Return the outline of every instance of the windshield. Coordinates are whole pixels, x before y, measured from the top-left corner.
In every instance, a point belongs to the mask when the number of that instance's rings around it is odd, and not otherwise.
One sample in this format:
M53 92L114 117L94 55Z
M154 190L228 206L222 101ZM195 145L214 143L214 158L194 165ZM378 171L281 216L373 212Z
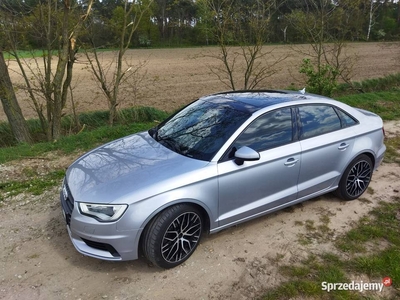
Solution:
M216 153L241 124L250 116L250 113L236 108L228 101L223 101L216 103L202 100L198 100L177 113L173 116L162 123L157 127L150 130L149 133L154 139L175 152L197 159L210 161Z

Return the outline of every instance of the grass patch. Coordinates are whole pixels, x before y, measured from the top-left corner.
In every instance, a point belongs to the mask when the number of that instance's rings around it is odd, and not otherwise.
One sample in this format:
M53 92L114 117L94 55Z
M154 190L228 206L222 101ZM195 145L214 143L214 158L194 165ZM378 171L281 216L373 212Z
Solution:
M14 147L0 148L0 164L9 161L29 157L35 157L47 152L58 150L65 154L71 153L77 150L83 150L85 151L91 149L100 144L108 142L115 139L135 133L147 130L155 125L157 123L152 122L150 123L135 123L127 125L118 125L111 127L107 126L103 126L88 132L84 132L74 135L65 136L54 142L44 142L31 145L25 144L20 144Z
M275 263L276 264L280 262L285 256L284 254L279 253L278 252L274 258L269 258L269 260L271 263Z
M383 91L400 90L400 73L395 74L391 74L383 77L365 80L361 82L352 82L352 85L345 83L339 84L335 92L336 95L341 95L350 93L354 94L355 91L364 93L371 92L379 91Z
M118 112L118 118L117 125L127 125L132 123L141 122L160 122L169 116L169 113L150 107L135 107L123 109ZM109 115L109 111L95 111L93 112L81 113L79 116L79 120L81 124L85 124L86 128L90 130L95 129L99 127L108 126ZM63 128L67 129L74 127L72 115L63 119Z
M393 120L400 119L400 90L396 91L378 92L374 92L359 94L355 94L337 97L336 99L347 104L351 106L368 110L373 112L377 114L384 120Z
M322 214L319 218L319 223L316 225L314 220L307 220L303 222L299 221L295 221L295 226L303 226L307 233L299 233L297 236L298 240L297 240L300 245L305 246L312 244L315 242L326 241L332 236L334 232L329 228L330 218L328 214Z
M43 57L44 53L43 54L43 50L19 50L18 49L17 54L20 59L28 58ZM14 55L12 55L8 52L4 52L4 57L6 60L11 59L11 60L15 59ZM53 55L57 55L58 53L55 49L53 52Z
M42 50L38 49L32 49L30 50L16 50L17 54L20 59L29 58L40 58L48 54ZM11 59L9 60L13 60L15 59L14 55L13 55L8 52L4 52L4 57L6 60ZM95 50L97 50L97 52L103 52L116 51L116 49L108 48L100 48ZM57 56L58 54L58 50L53 50L51 55Z
M63 136L67 136L74 135L81 132L88 132L102 128L109 127L108 123L109 115L109 111L97 111L84 113L79 115L79 121L83 128L76 128L73 116L68 115L62 118L62 128ZM119 118L115 125L107 130L112 134L113 134L114 129L119 130L121 125L130 126L134 123L155 123L160 122L169 116L169 113L149 107L136 107L132 108L129 108L119 111ZM17 146L17 143L12 134L8 122L0 122L0 148ZM28 127L35 143L46 142L46 137L43 131L39 120L35 119L27 120Z
M309 234L303 234L301 233L297 235L298 240L297 241L300 245L305 246L312 244L312 239Z
M367 194L373 195L375 192L375 190L371 187L370 186L368 187L366 193L367 191Z
M291 298L334 299L375 299L376 295L371 292L345 291L336 290L328 292L322 290L322 282L333 283L351 283L350 274L367 276L371 283L381 283L383 278L390 277L393 283L392 287L383 287L390 290L390 299L400 299L400 290L400 197L394 197L390 203L380 202L378 206L372 210L368 216L362 217L352 229L337 239L335 253L324 253L317 256L310 253L309 258L302 261L297 265L280 265L280 273L289 280L273 289L267 290L261 299L287 299ZM365 253L366 247L373 242L373 252ZM321 216L320 221L327 224L328 220ZM385 243L388 247L381 247Z
M320 222L324 225L328 225L330 222L330 217L328 215L324 214L325 215L321 215L319 219Z
M326 255L321 258L327 257L325 260L311 255L309 258L301 262L301 265L297 266L284 266L280 268L280 273L291 279L274 289L273 289L266 292L261 299L269 300L276 299L281 299L302 298L305 296L315 299L324 299L328 292L321 290L321 282L347 282L349 281L341 267L342 267L340 260L336 257L332 255ZM347 291L336 291L330 293L331 299L363 299L361 298L357 298L357 295Z
M316 227L314 225L314 221L312 220L306 220L305 223L305 227L307 231L315 231L316 229Z
M395 214L400 211L400 197L396 197L392 203L380 202L379 207L372 210L369 217L364 217L360 219L357 226L353 228L344 235L337 244L338 248L343 251L353 253L358 253L360 250L360 245L362 245L369 241L376 239L382 239L388 241L388 243L400 247L400 221Z
M397 136L393 138L389 138L385 140L385 144L387 148L385 154L384 161L388 163L396 163L400 165L400 136Z
M367 256L363 256L355 259L351 264L355 271L365 274L370 278L383 278L389 276L392 280L394 284L394 287L398 288L400 285L400 249L394 245L389 248L384 250L379 252L379 253Z
M362 197L358 198L357 200L363 204L370 204L374 203L370 200Z
M49 173L43 176L36 176L28 180L22 181L14 181L4 182L0 183L0 202L8 197L15 196L22 193L29 193L35 195L39 195L49 188L59 185L61 181L65 174L65 170L58 170Z
M295 226L302 226L305 224L301 221L296 220L294 223Z

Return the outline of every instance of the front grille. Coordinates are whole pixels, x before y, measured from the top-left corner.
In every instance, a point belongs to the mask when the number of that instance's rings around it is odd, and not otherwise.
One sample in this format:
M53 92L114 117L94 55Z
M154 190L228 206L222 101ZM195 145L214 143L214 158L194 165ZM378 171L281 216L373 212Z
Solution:
M120 257L119 253L116 251L114 247L108 244L92 241L82 238L81 238L88 246L99 250L108 251L112 256L116 257Z
M62 189L63 189L61 193L62 194L61 201L62 207L65 213L66 221L69 226L72 213L74 206L74 199L69 188L68 184L65 182Z

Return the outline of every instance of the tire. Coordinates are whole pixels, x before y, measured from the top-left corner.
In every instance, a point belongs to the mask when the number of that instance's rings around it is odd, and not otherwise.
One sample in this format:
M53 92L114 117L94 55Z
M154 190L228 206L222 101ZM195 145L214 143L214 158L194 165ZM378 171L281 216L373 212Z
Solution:
M145 229L143 241L143 251L148 260L159 267L168 269L177 266L187 260L198 246L201 236L203 228L203 220L201 211L193 206L186 204L179 204L168 208L155 217Z
M371 180L373 168L372 160L368 155L362 154L354 159L345 170L339 183L338 189L333 193L337 196L345 200L352 200L356 199L362 195L366 190Z

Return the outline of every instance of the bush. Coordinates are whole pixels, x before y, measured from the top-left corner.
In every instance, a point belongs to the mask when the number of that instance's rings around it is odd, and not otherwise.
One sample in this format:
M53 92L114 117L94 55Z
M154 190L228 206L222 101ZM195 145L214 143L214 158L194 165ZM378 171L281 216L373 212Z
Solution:
M303 59L303 62L300 68L299 72L305 74L307 77L307 91L313 93L326 96L331 96L333 92L337 86L337 81L338 71L328 64L322 64L316 67L312 64L310 59Z

